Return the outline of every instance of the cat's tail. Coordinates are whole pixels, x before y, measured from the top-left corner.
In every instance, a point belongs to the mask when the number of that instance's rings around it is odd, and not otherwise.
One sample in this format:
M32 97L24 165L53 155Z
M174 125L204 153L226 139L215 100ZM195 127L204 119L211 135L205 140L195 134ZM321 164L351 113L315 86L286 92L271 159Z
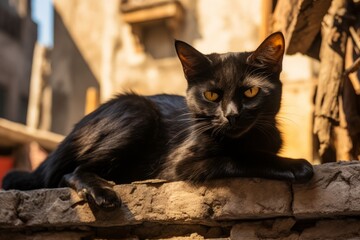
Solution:
M46 187L42 179L39 175L37 171L32 172L28 172L24 171L15 170L10 172L3 178L2 183L2 188L5 190L15 189L20 190L29 190L42 188Z

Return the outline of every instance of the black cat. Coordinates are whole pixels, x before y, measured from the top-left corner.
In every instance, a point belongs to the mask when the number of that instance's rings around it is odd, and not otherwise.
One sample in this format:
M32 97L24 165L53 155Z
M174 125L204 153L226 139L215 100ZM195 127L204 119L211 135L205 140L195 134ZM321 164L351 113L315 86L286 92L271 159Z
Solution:
M307 182L313 175L313 166L303 159L289 159L277 156L282 144L281 138L276 122L276 116L280 107L282 85L279 79L284 51L284 39L282 33L273 33L253 52L214 54L204 55L186 43L179 41L175 42L176 51L181 62L188 85L186 98L174 95L141 96L134 94L123 94L104 104L81 120L53 153L32 173L16 171L11 172L3 179L3 188L24 190L68 186L74 189L89 201L104 209L111 209L122 204L112 189L113 185L112 181L117 184L152 178L159 178L172 181L181 180L198 183L217 178L240 177L258 177L285 180L292 182Z

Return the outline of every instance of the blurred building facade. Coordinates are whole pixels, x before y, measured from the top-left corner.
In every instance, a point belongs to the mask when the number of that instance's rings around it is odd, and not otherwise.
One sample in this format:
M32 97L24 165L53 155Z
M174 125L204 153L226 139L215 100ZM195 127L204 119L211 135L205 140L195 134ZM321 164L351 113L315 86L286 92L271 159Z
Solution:
M89 0L54 0L55 18L55 29L54 48L51 56L52 70L50 81L52 92L51 126L49 130L66 135L80 118L102 102L121 92L132 91L142 94L171 93L185 94L186 82L174 50L173 41L179 39L188 42L203 53L237 51L253 51L266 36L266 30L271 23L271 12L275 5L270 1L255 0L250 2L239 0L226 1L210 0L110 0L105 1ZM285 56L282 78L284 85L283 107L279 118L285 137L285 145L282 155L312 159L312 101L313 87L311 62L304 56Z
M37 26L31 19L31 0L1 0L0 3L0 187L2 176L11 168L15 166L22 168L29 168L28 162L24 161L17 165L15 161L15 155L21 152L17 141L14 142L10 140L12 136L16 135L15 139L20 137L17 132L21 131L17 126L23 126L12 122L25 123L28 105L29 91L34 46L37 38ZM12 121L7 121L1 118L7 118Z
M13 121L18 122L25 123L28 103L29 89L34 45L37 37L37 27L31 18L31 0L2 0L0 3L0 86L0 117L6 118Z

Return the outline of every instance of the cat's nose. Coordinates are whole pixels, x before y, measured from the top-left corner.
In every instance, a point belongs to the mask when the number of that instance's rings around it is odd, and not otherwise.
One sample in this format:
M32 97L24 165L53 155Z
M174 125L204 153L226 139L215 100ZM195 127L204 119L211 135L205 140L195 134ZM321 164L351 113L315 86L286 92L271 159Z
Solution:
M233 115L229 115L225 117L227 118L229 123L231 126L235 125L238 119L239 115L235 114Z

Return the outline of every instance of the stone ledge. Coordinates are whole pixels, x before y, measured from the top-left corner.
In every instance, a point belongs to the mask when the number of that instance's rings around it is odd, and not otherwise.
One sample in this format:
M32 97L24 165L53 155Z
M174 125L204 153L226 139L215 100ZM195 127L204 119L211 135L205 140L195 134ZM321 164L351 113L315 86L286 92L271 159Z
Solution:
M306 184L292 185L279 181L259 179L230 179L213 181L203 185L193 186L184 182L164 182L154 180L124 185L119 185L114 187L116 191L123 201L123 206L118 210L111 212L103 212L92 208L73 191L67 188L55 189L43 189L31 191L0 191L0 239L3 233L8 236L13 231L34 231L38 229L60 229L61 234L69 234L74 231L81 235L95 231L115 229L120 232L127 228L131 228L133 233L140 229L170 228L179 229L204 229L195 232L217 232L217 234L208 234L207 237L215 237L228 236L236 231L249 232L249 237L260 233L264 235L259 226L268 225L267 221L275 221L280 226L271 231L264 231L272 235L275 230L285 228L292 234L290 230L299 226L298 222L317 222L322 229L323 218L334 219L346 219L360 229L360 225L352 219L360 214L360 164L356 162L344 162L315 166L315 175L312 181ZM301 226L303 234L310 232ZM251 233L249 226L253 226ZM331 224L341 226L332 222Z
M270 218L284 216L291 216L291 196L290 185L282 182L257 179L234 179L228 180L213 181L205 186L192 186L184 182L175 182L167 183L152 181L115 186L114 188L123 201L123 206L118 210L111 212L103 212L89 207L88 203L79 198L75 192L68 188L54 189L45 189L30 191L6 191L0 193L0 228L18 228L32 226L68 225L72 226L85 224L89 226L119 226L139 224L146 222L160 222L166 224L202 224L212 226L218 225L217 221Z

